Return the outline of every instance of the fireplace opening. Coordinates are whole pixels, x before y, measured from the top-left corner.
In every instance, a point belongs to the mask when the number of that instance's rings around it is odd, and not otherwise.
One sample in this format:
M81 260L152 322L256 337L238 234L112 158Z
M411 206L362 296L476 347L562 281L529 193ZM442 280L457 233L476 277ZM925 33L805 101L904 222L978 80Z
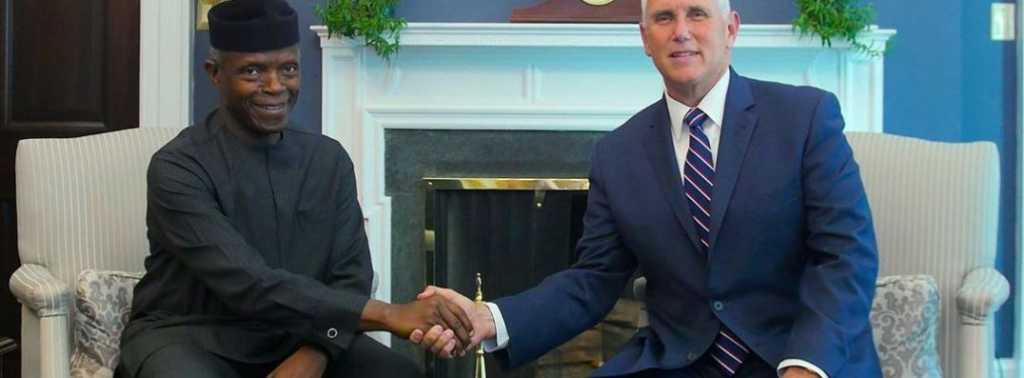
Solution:
M581 234L589 183L586 179L434 178L424 178L420 184L425 194L424 248L426 253L426 282L451 288L473 299L476 289L476 273L482 274L484 300L492 299L521 292L538 284L546 277L571 266L577 259L575 248ZM486 356L487 376L525 378L586 377L617 351L636 332L641 305L627 287L612 312L598 325L545 355L535 362L513 371L502 372L491 356ZM473 377L476 360L467 357L453 360L426 359L428 375L434 378Z

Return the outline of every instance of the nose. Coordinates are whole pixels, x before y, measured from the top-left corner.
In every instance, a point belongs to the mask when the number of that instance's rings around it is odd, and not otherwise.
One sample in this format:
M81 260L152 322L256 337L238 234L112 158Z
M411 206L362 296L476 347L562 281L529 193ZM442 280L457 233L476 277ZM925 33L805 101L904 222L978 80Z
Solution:
M679 17L675 22L673 33L673 40L677 42L681 42L686 41L692 38L691 31L689 27L688 22L685 17Z
M261 91L269 95L276 95L282 93L285 89L285 88L278 75L276 72L269 72L266 76L262 82Z

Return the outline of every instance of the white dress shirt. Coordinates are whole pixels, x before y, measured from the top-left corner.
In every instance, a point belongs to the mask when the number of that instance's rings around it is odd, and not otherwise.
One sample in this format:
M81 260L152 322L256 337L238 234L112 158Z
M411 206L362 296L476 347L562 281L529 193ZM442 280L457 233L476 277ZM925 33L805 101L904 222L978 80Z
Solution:
M725 108L725 104L730 81L730 71L726 71L713 88L706 94L697 107L705 113L708 118L703 125L703 130L709 141L713 161L717 162L718 153ZM666 91L665 97L672 126L671 131L680 177L684 177L684 172L686 157L688 153L690 132L688 127L683 127L683 120L690 107L672 98ZM503 349L509 344L509 336L501 312L497 305L487 302L495 323L496 337L482 341L483 348L488 353ZM779 364L778 369L780 377L783 369L795 366L804 367L824 378L829 378L821 369L806 360L796 359L785 359Z

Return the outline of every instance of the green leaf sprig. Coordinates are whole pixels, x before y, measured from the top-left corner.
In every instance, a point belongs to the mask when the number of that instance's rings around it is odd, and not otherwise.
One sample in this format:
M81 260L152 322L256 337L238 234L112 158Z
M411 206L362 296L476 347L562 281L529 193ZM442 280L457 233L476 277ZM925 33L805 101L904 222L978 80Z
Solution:
M399 0L327 0L326 6L315 5L315 13L327 27L329 36L337 34L351 38L363 38L366 45L372 47L384 60L390 60L391 56L398 51L400 39L400 31L405 27L406 23L405 19L393 17L393 8Z
M869 5L859 6L857 0L795 0L800 15L793 21L793 25L800 31L802 35L817 34L821 39L823 45L831 47L833 38L837 38L847 41L856 50L872 56L879 56L885 52L886 47L879 48L875 46L870 46L857 39L858 33L866 30L873 21L875 16L874 9Z

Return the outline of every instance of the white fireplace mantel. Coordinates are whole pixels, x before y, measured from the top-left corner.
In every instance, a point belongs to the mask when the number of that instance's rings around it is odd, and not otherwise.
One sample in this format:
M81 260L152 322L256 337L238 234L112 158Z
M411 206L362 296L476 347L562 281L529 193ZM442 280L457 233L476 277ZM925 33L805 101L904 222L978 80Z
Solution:
M401 49L389 64L355 41L328 36L326 28L314 25L311 29L320 35L323 49L322 133L341 141L354 160L375 270L380 276L377 298L389 301L391 296L391 203L384 191L385 153L385 129L508 130L555 130L578 131L610 130L647 105L659 99L664 88L659 75L644 53L636 24L410 23L401 35ZM883 59L854 52L846 43L834 43L833 48L823 48L817 38L801 37L788 25L742 25L733 55L733 67L740 73L754 78L821 87L838 95L849 130L882 132ZM860 37L867 45L882 46L896 31L873 28Z
M401 36L401 47L444 46L532 47L642 47L637 24L563 24L541 23L409 23ZM736 48L800 48L823 49L817 37L802 37L793 31L792 25L742 25ZM860 40L870 45L875 44L880 46L895 34L895 30L873 28L860 36ZM321 37L321 46L346 47L357 47L351 39L327 38L327 27L320 25L310 27ZM847 49L850 45L841 41L834 41L834 49Z

